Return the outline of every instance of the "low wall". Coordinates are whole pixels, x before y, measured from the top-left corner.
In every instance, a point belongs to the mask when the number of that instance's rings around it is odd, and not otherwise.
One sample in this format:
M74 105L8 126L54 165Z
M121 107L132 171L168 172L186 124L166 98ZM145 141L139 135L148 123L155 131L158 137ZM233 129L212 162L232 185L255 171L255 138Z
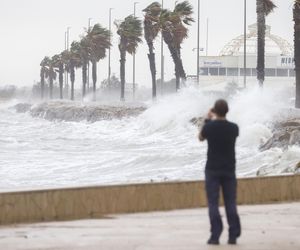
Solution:
M204 185L204 181L196 181L192 182L155 183L145 184L139 184L108 186L73 188L3 193L0 193L0 224L5 224L35 222L59 220L67 220L89 218L100 218L108 214L129 213L194 208L206 206L206 201ZM293 201L300 200L300 175L293 175L289 176L282 176L238 179L238 204L257 204Z

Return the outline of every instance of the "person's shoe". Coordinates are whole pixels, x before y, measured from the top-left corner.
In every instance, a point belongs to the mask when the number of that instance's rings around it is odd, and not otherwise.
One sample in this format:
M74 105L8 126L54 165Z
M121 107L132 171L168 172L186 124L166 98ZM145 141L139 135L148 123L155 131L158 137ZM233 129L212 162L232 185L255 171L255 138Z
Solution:
M228 240L228 244L232 245L236 245L237 243L236 238L229 238Z
M212 245L219 245L219 240L211 238L209 238L209 241L208 239L207 244Z

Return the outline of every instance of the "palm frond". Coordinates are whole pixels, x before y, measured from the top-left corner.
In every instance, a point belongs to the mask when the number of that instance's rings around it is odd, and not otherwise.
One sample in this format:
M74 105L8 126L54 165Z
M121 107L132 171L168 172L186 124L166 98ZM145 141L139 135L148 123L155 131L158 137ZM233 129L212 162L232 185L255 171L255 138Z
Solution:
M194 22L194 20L191 16L193 13L193 6L187 1L186 1L176 4L175 8L173 12L175 15L179 16L180 19L187 25L191 25L191 22Z
M40 65L41 67L45 67L49 65L50 59L48 56L45 56L41 62Z
M145 12L146 16L148 13L148 15L156 17L159 17L162 8L160 3L158 2L154 2L152 3L143 10L143 12Z
M181 44L188 36L188 30L185 26L190 24L195 21L192 17L193 12L193 8L191 4L187 1L182 2L177 4L172 12L168 10L162 10L160 19L164 38L166 43L172 44L172 46L176 48L180 48Z
M149 43L150 43L154 41L154 40L157 36L160 30L160 26L159 19L161 12L161 4L157 2L152 2L147 8L143 10L145 12L144 23L144 36L148 44Z
M272 0L262 0L263 2L263 10L266 16L270 14L270 13L274 11L274 10L277 6L274 4Z
M119 48L125 49L128 53L132 54L135 53L139 43L143 42L142 41L141 37L143 33L142 30L142 21L132 15L131 15L127 17L122 21L116 22L115 23L115 24L117 28L117 33L120 37L120 41Z
M174 12L179 14L181 16L188 16L192 14L193 14L193 7L188 1L184 1L180 3L177 3L174 9Z
M86 35L82 37L81 43L83 47L85 47L88 53L88 56L90 60L94 61L98 61L106 56L106 51L111 45L111 34L109 30L103 27L99 24L95 24L94 26L89 28L86 32Z

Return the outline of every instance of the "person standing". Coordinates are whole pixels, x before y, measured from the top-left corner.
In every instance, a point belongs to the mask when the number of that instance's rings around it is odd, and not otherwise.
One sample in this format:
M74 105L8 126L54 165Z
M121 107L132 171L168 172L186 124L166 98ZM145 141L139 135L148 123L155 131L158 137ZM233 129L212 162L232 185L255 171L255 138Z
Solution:
M239 133L239 127L234 123L230 122L225 118L229 110L227 102L222 99L216 101L214 107L209 111L203 127L199 135L199 140L202 141L207 140L208 146L206 167L205 168L205 185L208 204L210 224L211 226L211 235L207 243L209 244L218 245L220 236L223 230L223 225L219 210L219 197L220 189L221 187L224 200L226 215L229 227L229 233L228 244L236 244L237 239L241 234L241 228L239 216L237 210L236 200L237 192L237 183L235 171L236 160L235 157L235 143Z

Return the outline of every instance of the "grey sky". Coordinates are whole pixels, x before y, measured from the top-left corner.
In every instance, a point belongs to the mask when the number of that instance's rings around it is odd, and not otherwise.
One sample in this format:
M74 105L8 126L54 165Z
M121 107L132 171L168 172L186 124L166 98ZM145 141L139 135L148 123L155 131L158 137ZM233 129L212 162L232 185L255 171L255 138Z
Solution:
M108 27L108 8L113 7L113 20L122 19L133 12L133 0L86 0L82 1L74 0L54 0L50 1L40 0L0 0L0 29L1 33L0 46L0 86L8 84L15 84L20 86L33 84L34 80L39 81L39 64L45 55L50 56L61 52L64 48L64 33L67 27L70 26L70 41L78 40L80 35L88 24L88 18L93 18L92 24L99 22L104 26ZM201 0L201 47L205 47L206 33L206 19L209 18L209 55L217 55L224 45L233 38L243 33L243 0ZM278 7L267 19L267 24L272 25L272 33L280 36L292 43L293 39L293 33L292 10L293 0L273 0ZM191 51L196 45L196 35L197 25L195 22L190 29L189 39L183 43L183 61L187 74L196 74L196 51ZM137 66L137 82L142 85L150 86L150 76L147 55L147 47L145 41L139 48L136 56ZM113 24L112 72L119 76L119 53L117 45L118 39ZM248 13L247 22L251 24L256 22L255 0L247 0ZM167 80L173 77L173 65L167 49L165 48L166 63L165 70ZM98 68L98 85L107 75L107 59L100 61ZM126 68L126 82L132 82L132 57L128 54ZM137 16L142 17L142 9L152 2L152 0L139 0L137 7ZM159 39L156 45L158 76L160 75L160 48ZM176 1L170 0L164 0L166 8L173 8ZM81 79L79 74L76 81L76 88L80 88ZM190 0L191 4L197 9L197 0Z

